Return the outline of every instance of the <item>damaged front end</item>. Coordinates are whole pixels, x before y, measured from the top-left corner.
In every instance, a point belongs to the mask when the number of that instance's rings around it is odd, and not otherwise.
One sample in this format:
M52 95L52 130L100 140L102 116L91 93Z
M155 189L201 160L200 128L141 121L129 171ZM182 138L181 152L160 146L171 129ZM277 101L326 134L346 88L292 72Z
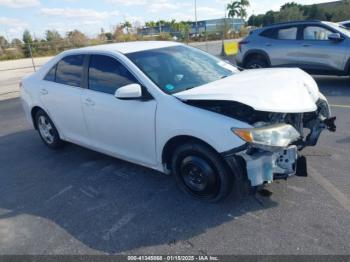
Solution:
M298 153L306 147L316 145L323 130L327 129L332 132L336 132L335 117L332 118L328 104L326 100L319 99L317 102L317 109L315 112L299 113L277 113L257 111L250 107L240 103L229 101L187 101L188 104L228 116L249 124L253 127L248 129L233 128L232 132L238 136L246 142L246 146L223 153L223 157L231 167L235 164L235 158L239 157L243 159L246 164L247 176L251 183L251 186L259 186L277 179L286 179L291 176L295 175L300 176L307 176L306 159Z

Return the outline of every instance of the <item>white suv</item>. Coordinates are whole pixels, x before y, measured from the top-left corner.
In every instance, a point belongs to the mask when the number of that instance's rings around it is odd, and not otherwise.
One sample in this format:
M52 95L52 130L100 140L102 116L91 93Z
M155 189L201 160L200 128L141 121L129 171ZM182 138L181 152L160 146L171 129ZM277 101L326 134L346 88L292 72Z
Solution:
M220 201L232 191L240 191L248 186L254 187L296 174L305 175L305 160L299 157L298 151L308 145L315 145L323 129L335 130L326 98L320 93L316 83L309 75L298 69L276 69L254 70L241 72L231 65L199 50L178 43L168 42L134 42L91 47L64 52L50 61L37 72L24 79L21 84L21 96L25 113L39 133L45 144L52 148L58 148L67 141L169 174L173 173L181 188L195 197L211 201ZM310 129L310 133L304 138L304 128Z

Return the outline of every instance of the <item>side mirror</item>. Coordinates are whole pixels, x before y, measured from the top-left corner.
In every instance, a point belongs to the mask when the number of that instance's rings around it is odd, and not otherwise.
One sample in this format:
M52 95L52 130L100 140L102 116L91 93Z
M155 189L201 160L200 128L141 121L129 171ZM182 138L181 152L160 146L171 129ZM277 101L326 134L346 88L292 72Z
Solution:
M342 41L344 40L342 36L338 33L333 33L329 35L328 34L328 39L332 41Z
M131 84L124 86L117 89L115 93L115 97L119 99L130 100L134 99L138 99L142 98L142 87L138 84Z

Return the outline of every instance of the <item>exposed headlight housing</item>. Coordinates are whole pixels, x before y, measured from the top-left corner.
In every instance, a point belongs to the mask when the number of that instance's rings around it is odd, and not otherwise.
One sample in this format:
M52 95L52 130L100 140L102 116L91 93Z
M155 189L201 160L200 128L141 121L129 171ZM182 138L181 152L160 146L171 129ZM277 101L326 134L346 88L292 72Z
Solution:
M288 124L277 124L273 125L256 128L242 129L236 128L232 128L233 133L235 134L245 141L249 143L258 147L284 148L300 138L300 133L292 126Z

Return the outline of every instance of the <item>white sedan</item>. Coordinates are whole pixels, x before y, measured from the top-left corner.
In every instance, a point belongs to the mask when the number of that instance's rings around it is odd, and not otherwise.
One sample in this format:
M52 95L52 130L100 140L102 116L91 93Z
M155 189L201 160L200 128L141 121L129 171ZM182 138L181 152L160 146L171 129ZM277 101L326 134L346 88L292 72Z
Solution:
M321 94L313 78L299 69L265 69L240 72L236 67L209 54L182 44L170 42L132 42L90 47L63 52L21 82L21 97L25 113L28 119L38 131L44 143L49 147L55 149L59 148L67 141L122 159L173 175L181 188L194 197L210 201L219 201L233 191L242 193L249 187L255 187L294 175L306 176L306 161L298 152L306 146L315 146L323 129L336 130L326 98ZM304 129L309 129L309 133L304 133Z

